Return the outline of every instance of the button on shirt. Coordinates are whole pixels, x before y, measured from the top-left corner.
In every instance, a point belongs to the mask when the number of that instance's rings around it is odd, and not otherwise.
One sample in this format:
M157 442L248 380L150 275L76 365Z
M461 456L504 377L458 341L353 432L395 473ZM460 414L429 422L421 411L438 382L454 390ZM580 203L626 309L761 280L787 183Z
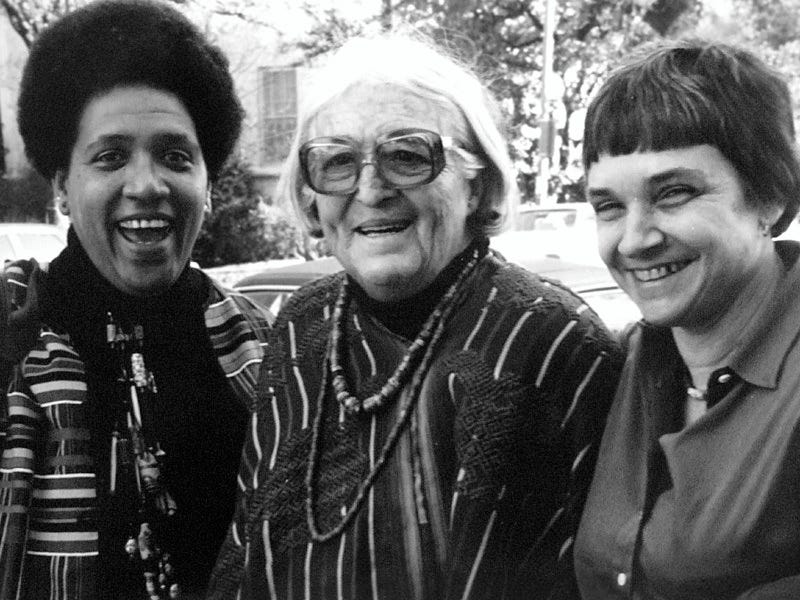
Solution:
M608 419L595 475L576 541L575 564L581 593L586 600L628 598L655 599L800 598L800 302L800 243L785 242L775 244L788 269L776 295L763 303L745 331L728 367L712 374L706 391L707 411L688 425L684 421L686 368L679 355L670 330L640 324L630 339L630 351L615 402Z

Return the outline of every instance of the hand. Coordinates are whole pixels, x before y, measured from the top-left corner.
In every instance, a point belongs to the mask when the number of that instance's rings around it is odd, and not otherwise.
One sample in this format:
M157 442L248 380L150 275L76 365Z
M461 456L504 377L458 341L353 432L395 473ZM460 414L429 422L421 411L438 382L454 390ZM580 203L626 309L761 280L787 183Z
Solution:
M13 301L7 289L0 292L0 298L5 304L4 309L0 313L7 315L6 323L0 325L0 359L10 363L16 363L27 354L34 345L39 332L40 325L38 307L38 291L42 281L43 273L35 259L26 262L30 267L30 271L27 277L27 289L24 295L24 301L15 309L18 303ZM22 294L14 293L13 298L21 298ZM28 270L23 267L23 275ZM12 275L9 279L18 280Z

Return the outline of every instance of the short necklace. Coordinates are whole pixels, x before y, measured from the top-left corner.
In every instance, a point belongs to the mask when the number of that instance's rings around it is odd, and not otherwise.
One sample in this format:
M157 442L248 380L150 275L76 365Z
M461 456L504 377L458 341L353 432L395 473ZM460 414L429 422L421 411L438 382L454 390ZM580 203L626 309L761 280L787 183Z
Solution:
M312 540L319 543L327 541L341 534L361 508L371 487L388 459L412 413L424 377L449 316L460 300L461 284L477 265L481 256L480 251L476 249L457 277L430 315L418 337L409 347L397 368L380 391L362 402L349 393L340 360L341 353L344 349L345 328L344 324L348 302L347 279L343 280L334 310L332 331L328 341L321 383L313 425L311 447L306 475L306 511L307 523ZM328 383L332 383L337 399L349 413L375 412L396 396L411 375L411 385L395 422L371 471L360 484L354 501L338 524L326 533L319 532L314 511L314 486L320 451L320 438L323 427L324 404Z
M376 411L393 398L407 381L413 368L427 348L430 341L445 312L449 309L463 279L474 268L479 256L479 251L475 250L472 256L463 267L456 280L448 289L424 324L418 336L409 347L399 365L378 393L361 400L349 392L341 358L345 352L346 337L344 324L349 303L348 280L344 277L333 313L333 325L330 337L329 361L333 387L337 399L348 413L368 413Z

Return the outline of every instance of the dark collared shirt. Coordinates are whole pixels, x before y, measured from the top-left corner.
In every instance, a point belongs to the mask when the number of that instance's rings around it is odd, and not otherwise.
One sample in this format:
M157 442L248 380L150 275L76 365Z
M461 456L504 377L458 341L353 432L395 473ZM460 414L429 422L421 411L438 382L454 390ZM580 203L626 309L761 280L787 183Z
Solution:
M576 541L575 562L581 592L586 600L627 598L648 599L800 598L800 260L800 244L783 242L777 246L787 268L776 294L763 302L741 337L742 341L726 369L713 373L708 393L718 399L698 420L684 427L685 369L670 331L641 324L632 335L629 354L601 446L599 461Z

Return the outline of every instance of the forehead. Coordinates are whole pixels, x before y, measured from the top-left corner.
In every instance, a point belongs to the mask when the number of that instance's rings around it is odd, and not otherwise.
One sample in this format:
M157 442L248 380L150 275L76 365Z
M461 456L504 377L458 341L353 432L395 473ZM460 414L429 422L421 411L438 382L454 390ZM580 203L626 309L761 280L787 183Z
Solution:
M455 105L435 101L393 84L374 82L362 82L349 87L346 91L325 105L309 122L308 139L324 136L345 136L360 140L370 141L380 136L396 130L410 127L427 129L445 135L461 137L466 129L464 119Z
M618 189L628 187L634 188L659 176L672 173L690 173L703 176L709 180L739 179L734 165L714 146L703 144L680 148L658 151L639 151L622 155L601 154L596 162L591 164L587 173L587 182L590 189L601 188Z
M90 139L115 135L135 136L154 132L184 136L196 142L197 136L193 120L179 98L170 92L142 86L127 86L115 88L91 99L85 107L79 123L79 138Z

